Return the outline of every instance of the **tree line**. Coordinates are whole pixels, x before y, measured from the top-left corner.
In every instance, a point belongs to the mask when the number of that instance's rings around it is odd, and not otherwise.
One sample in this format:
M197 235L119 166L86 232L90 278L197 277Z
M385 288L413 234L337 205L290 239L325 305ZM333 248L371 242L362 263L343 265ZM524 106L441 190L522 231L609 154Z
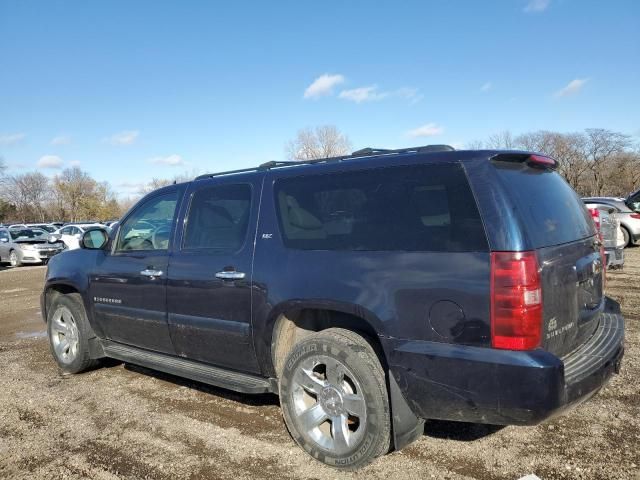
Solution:
M101 221L119 218L125 206L118 199L107 182L99 182L78 167L66 169L51 179L39 171L10 175L3 175L0 179L0 222L19 223L34 223L54 221ZM4 166L0 164L0 171Z
M596 128L572 133L564 133L549 131L535 131L515 136L507 130L490 136L485 140L471 142L463 148L476 149L517 149L539 152L558 160L558 171L581 196L623 196L640 189L640 147L629 135L605 129ZM18 174L6 174L6 166L0 157L0 222L92 221L118 219L137 198L119 198L107 182L99 182L78 167L69 168L50 178L37 171ZM308 160L349 154L352 149L348 136L331 125L300 130L295 138L285 144L285 155L291 160ZM190 180L195 174L184 173L170 179L154 178L139 190L140 195L172 183Z

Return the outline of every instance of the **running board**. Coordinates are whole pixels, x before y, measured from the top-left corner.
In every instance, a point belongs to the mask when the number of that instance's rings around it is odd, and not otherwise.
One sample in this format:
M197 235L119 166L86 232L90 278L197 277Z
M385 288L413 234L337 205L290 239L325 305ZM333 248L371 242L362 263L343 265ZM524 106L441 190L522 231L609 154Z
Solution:
M129 363L145 367L219 387L239 392L252 394L271 393L277 391L275 382L266 378L240 373L209 365L164 354L154 352L109 341L103 340L102 345L106 356Z

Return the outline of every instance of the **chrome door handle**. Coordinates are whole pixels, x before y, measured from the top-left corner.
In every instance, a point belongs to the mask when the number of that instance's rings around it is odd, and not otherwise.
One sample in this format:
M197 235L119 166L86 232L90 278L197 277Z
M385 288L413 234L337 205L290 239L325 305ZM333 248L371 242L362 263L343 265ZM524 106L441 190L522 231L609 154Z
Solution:
M240 280L245 278L245 273L241 272L233 271L222 271L216 273L215 276L220 279L227 280Z
M159 270L147 269L140 271L140 275L153 278L155 277L159 277L163 275L163 271Z

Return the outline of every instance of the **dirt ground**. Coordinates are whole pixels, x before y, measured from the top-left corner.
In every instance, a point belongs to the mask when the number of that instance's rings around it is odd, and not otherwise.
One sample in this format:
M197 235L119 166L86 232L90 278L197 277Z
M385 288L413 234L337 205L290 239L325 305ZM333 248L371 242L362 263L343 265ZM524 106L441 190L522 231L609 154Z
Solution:
M358 473L341 473L309 459L291 440L283 424L276 396L241 395L144 369L113 362L100 369L77 376L61 376L50 355L38 304L45 267L0 268L0 479L237 479L332 479L337 478L426 479L517 479L532 472L542 479L640 479L640 248L628 249L625 270L608 274L607 292L621 303L627 322L627 348L622 373L592 399L565 415L536 427L496 427L448 422L428 422L424 436L410 447L384 457Z

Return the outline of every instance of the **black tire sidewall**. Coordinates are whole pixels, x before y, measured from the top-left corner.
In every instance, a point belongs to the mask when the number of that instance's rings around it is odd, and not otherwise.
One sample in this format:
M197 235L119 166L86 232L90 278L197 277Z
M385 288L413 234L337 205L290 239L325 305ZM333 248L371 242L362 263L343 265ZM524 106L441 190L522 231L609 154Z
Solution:
M47 331L51 353L56 361L60 369L66 373L78 373L88 368L92 362L90 357L88 340L90 335L88 329L88 324L84 307L81 303L79 296L71 294L72 295L59 295L52 304L47 313ZM69 309L75 321L78 331L78 352L75 359L70 363L64 363L56 354L53 346L51 329L52 319L58 309L63 306Z
M315 334L297 344L292 350L286 359L280 379L280 399L285 422L293 439L309 454L316 459L330 466L346 469L355 469L365 465L388 449L389 409L385 384L385 378L374 378L383 370L375 371L353 346L345 344L329 337ZM344 364L356 377L361 386L367 409L367 420L364 435L358 446L346 455L341 457L336 457L330 452L320 447L303 432L299 431L293 417L292 392L290 388L292 378L298 366L308 358L317 355L323 355L335 358Z

